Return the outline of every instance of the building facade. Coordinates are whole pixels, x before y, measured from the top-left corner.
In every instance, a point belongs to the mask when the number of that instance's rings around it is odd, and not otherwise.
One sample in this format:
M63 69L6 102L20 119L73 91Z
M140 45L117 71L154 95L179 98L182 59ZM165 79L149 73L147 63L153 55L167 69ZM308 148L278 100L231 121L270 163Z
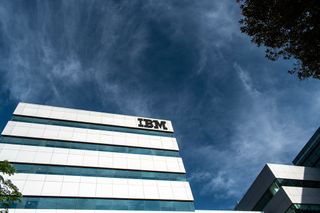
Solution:
M115 212L120 213L173 212L219 213L236 212L243 213L248 212L283 213L320 212L320 130L316 131L309 141L293 161L294 165L266 164L251 186L233 211L195 210L192 192L186 177L185 167L179 153L179 148L176 140L171 122L168 120L138 117L32 104L19 103L14 112L11 120L7 124L2 132L0 139L0 161L7 160L16 168L17 173L10 178L23 194L22 201L13 203L10 207L10 213L100 213Z
M179 148L176 140L171 122L167 120L145 118L47 106L23 103L19 103L14 112L12 118L5 127L1 135L0 148L0 160L8 160L16 169L17 173L10 178L23 194L22 202L12 203L10 212L73 212L77 211L86 212L98 212L111 210L132 211L194 211L194 201L189 183L186 178L186 173L183 162L179 154Z
M320 212L320 129L318 129L293 161L293 165L267 164L262 170L241 200L235 209L238 210L245 210L249 211L253 210L258 211L262 211L266 213L298 213L307 212L309 213Z

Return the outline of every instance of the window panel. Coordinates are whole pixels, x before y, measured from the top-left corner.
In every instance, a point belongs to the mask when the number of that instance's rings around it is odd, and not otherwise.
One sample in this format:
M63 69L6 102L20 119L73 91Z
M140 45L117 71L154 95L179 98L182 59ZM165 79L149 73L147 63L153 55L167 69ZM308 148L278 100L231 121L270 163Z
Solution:
M11 163L15 168L17 173L21 173L44 174L58 174L63 175L86 176L100 177L123 178L144 179L163 180L186 181L186 177L185 174L174 173L143 171L136 171L122 170L99 168L77 167L67 166L45 165L38 164L16 163Z
M15 208L38 209L68 209L107 210L136 210L157 211L161 210L166 211L194 211L194 203L191 201L173 201L151 200L140 200L118 199L112 199L90 198L76 198L54 197L31 197L25 196L21 198L21 202L18 201L11 204L9 208ZM0 203L0 207L3 208L3 207Z

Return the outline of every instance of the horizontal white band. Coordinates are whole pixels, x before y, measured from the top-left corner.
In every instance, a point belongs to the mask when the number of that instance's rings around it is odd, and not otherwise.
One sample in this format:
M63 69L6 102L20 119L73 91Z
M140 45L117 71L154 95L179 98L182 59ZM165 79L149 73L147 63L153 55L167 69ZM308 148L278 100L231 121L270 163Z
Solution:
M119 153L96 151L59 148L30 146L24 145L0 144L0 160L7 160L13 162L47 164L57 165L76 166L88 167L111 168L115 169L138 170L149 171L168 172L185 173L185 169L181 158L175 157L156 156L135 154Z
M61 209L9 209L9 213L186 213L186 211L146 211L128 210L73 210L67 209L69 210ZM236 213L238 212L231 211L233 212L226 211L228 212L222 211L207 211L204 213ZM262 213L260 212L247 212L248 213ZM247 213L242 211L238 213L245 213ZM194 212L198 212L197 210Z
M150 211L122 210L73 210L45 209L10 209L10 213L186 213L186 211ZM259 211L245 211L225 210L195 210L195 213L262 213Z
M96 143L114 145L131 146L136 147L149 148L169 150L179 150L176 139L172 137L151 136L147 135L127 133L99 130L87 129L81 128L50 125L38 124L21 122L9 121L2 133L2 135L12 136L27 137L46 139L72 141L90 143Z
M192 193L188 182L176 181L146 180L134 179L112 178L93 177L75 176L51 175L19 173L9 177L13 182L19 188L23 195L28 196L54 196L77 197L119 198L128 199L144 199L167 200L172 200L193 201Z
M140 117L123 115L106 113L90 111L74 109L58 107L49 106L33 104L23 103L19 103L14 112L15 115L31 116L34 117L47 118L63 120L79 122L93 123L98 124L118 126L136 128L143 129L147 129L138 126L139 123L137 119L142 117ZM161 129L163 131L173 132L172 124L171 121L160 119L166 122L167 130ZM159 119L147 118L153 120L161 120Z

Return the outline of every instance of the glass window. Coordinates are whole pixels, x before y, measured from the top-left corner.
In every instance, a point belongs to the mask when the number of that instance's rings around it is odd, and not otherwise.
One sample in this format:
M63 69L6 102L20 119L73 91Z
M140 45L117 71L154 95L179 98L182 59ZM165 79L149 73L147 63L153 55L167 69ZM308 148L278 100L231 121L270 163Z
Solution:
M36 146L55 147L64 148L77 149L90 150L101 151L114 152L125 153L142 154L151 155L164 156L179 157L179 152L171 150L159 150L147 148L129 147L112 145L84 143L80 142L62 141L55 140L35 139L19 137L3 136L0 139L0 143L15 144L27 145Z
M99 210L136 210L157 211L161 210L166 211L194 211L194 203L191 201L172 201L150 200L141 200L119 199L113 199L91 198L74 198L52 197L33 197L23 196L20 203L19 201L13 203L9 208L16 208L39 209L76 209ZM0 203L1 209L3 207Z
M143 171L137 171L123 170L100 168L78 167L67 166L47 165L36 164L18 163L11 163L15 168L17 173L22 173L45 174L57 174L64 175L87 176L106 177L119 178L123 178L144 179L165 180L182 181L186 181L186 174L174 173L159 172Z
M267 204L272 198L281 188L283 186L294 186L305 187L316 188L320 188L320 182L318 181L299 180L287 179L282 179L278 178L280 179L275 179L271 185L268 189L263 195L257 203L253 209L255 211L262 211Z
M292 204L288 209L286 212L287 213L313 213L320 212L320 205L318 204Z

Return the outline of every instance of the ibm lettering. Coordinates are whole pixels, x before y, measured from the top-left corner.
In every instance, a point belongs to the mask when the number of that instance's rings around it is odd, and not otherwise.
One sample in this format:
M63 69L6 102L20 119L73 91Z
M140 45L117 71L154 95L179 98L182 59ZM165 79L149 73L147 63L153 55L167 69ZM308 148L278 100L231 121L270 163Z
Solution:
M168 128L166 126L166 121L164 121L152 120L148 119L139 118L137 119L139 123L138 124L139 127L149 128L158 129L168 130Z
M144 119L145 123L144 127L151 128L153 128L154 127L153 122L153 121L148 119Z
M145 119L139 118L137 119L139 122L138 126L140 127L144 127L143 123L141 122Z
M162 129L167 130L167 129L166 125L165 127L166 123L165 121L160 121L160 122L156 120L153 120L155 130L156 129Z

